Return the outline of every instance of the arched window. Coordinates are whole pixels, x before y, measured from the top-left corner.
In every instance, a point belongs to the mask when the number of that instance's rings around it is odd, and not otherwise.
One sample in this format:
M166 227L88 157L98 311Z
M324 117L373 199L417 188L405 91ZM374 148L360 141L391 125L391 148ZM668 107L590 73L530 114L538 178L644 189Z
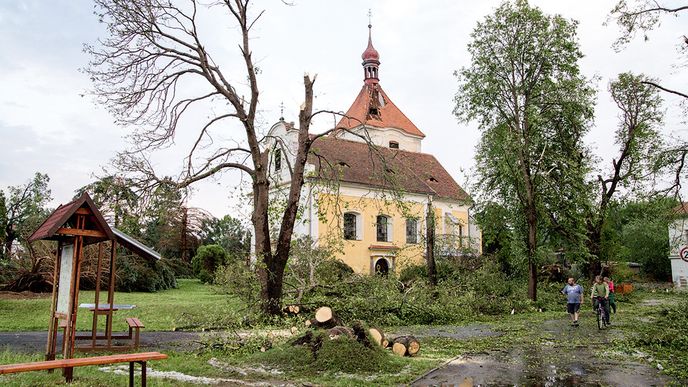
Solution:
M418 243L418 220L415 218L406 218L406 244L414 244Z
M391 228L392 228L391 218L385 215L378 215L376 219L376 227L377 241L382 242L392 242L392 232Z
M362 222L360 214L353 212L348 212L343 215L343 231L345 240L362 240Z
M379 258L375 263L374 266L374 270L375 274L382 276L387 276L390 270L390 265L387 259L383 258Z
M274 154L274 168L276 172L280 171L281 169L281 150L280 148L276 148Z

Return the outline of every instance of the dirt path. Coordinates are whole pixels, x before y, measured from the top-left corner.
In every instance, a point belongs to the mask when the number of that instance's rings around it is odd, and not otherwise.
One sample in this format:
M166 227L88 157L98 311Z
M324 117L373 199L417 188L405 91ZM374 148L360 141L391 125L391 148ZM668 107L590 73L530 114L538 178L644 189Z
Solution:
M594 386L611 385L636 386L663 385L667 383L667 379L648 363L633 359L619 357L606 351L609 341L623 337L621 330L612 328L599 332L592 318L587 318L580 327L571 327L567 320L551 320L540 323L522 337L515 337L512 347L505 350L461 355L413 382L413 386L428 386L451 385L463 386L484 385L590 385Z

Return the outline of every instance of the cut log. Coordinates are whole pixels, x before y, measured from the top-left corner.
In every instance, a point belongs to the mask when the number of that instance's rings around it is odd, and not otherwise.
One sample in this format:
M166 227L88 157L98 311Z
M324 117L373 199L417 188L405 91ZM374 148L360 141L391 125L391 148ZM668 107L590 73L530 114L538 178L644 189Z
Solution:
M374 327L370 327L368 330L369 333L374 342L384 348L385 336L383 332L378 328Z
M311 321L312 325L314 325L320 328L331 328L340 325L338 320L334 314L331 308L325 306L317 309L315 313L315 318ZM313 320L316 322L313 324Z
M310 320L306 320L305 323L304 322L306 328L317 327L318 324L316 320L314 319L308 319Z
M330 340L335 340L341 337L355 338L354 333L352 329L348 327L342 326L335 326L335 327L328 329L328 333Z
M300 312L300 307L297 305L288 305L283 308L283 313L290 315L298 315Z
M290 329L290 331L291 335L295 335L298 331L298 328L296 326L292 326Z
M401 356L405 356L406 355L411 356L415 356L420 350L420 342L413 336L402 336L396 337L393 341L393 347L392 345L393 352Z
M392 350L394 353L402 357L406 355L407 351L407 349L405 345L401 343L393 343Z
M381 346L384 348L388 348L390 345L390 344L389 340L385 339L383 339Z

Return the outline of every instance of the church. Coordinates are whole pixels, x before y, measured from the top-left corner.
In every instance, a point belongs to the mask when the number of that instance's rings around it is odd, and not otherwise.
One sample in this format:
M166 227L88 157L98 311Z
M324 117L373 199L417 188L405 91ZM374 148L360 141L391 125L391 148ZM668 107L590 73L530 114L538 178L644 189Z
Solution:
M309 155L298 220L294 232L294 237L310 237L316 246L326 247L359 274L383 274L397 272L406 265L425 263L427 221L434 222L436 258L447 256L476 255L481 253L481 234L470 214L471 199L433 155L422 153L422 143L425 135L392 101L380 84L380 55L373 45L370 24L368 44L362 55L363 86L350 107L328 134L315 139ZM298 130L281 118L268 132L269 138L280 139L271 142L270 173L273 188L270 202L277 203L290 179L288 166L295 153ZM432 219L427 216L434 212Z

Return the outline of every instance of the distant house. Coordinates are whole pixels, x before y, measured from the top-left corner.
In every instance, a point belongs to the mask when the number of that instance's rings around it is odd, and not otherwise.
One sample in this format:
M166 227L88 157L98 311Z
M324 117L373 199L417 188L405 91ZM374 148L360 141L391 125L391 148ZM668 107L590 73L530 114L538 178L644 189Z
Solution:
M684 202L673 210L675 216L674 221L669 224L669 239L670 249L669 258L671 261L672 275L672 279L675 286L681 288L688 288L688 202Z
M435 216L436 250L439 255L452 256L481 253L481 233L470 215L471 199L433 155L421 152L421 144L425 135L391 100L379 83L379 55L369 36L368 46L363 54L364 83L357 97L330 134L317 139L313 144L306 169L307 179L302 191L301 216L295 228L295 236L308 236L319 245L337 246L337 256L358 273L385 273L397 271L404 265L423 263L425 258L426 211L431 201ZM272 195L273 203L278 201L280 187L286 187L290 179L289 168L295 153L298 131L293 125L281 119L269 130L268 137L278 140L272 142L270 169L274 189Z

